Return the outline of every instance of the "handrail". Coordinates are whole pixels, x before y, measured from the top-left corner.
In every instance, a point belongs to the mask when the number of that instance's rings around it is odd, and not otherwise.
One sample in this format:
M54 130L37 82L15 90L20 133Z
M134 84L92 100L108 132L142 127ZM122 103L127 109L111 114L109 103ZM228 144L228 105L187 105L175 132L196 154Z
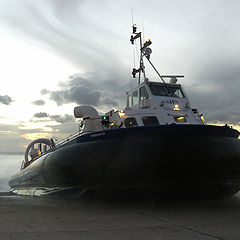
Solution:
M75 139L77 136L82 135L82 133L78 132L76 133L75 133L63 139L58 143L57 142L56 146L63 145L65 143L70 141L71 140Z

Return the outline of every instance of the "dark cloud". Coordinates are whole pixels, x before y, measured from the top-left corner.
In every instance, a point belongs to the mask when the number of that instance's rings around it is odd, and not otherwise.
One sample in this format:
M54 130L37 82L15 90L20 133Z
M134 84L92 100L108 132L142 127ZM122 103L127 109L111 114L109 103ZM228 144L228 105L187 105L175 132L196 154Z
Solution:
M38 118L38 120L33 119L30 121L35 123L38 122L45 122L54 121L59 123L74 122L75 122L75 118L71 115L67 114L63 115L49 115L48 113L44 112L37 112L39 113L35 113L33 117L36 118ZM45 119L42 119L43 118Z
M219 109L208 113L207 116L209 120L215 123L220 123L218 122L225 123L236 125L240 125L240 106L233 106L228 108L224 110L223 109Z
M187 86L187 92L190 98L193 107L197 107L206 115L206 119L210 122L220 122L232 124L240 124L240 110L239 103L240 99L239 95L240 83L240 55L237 61L235 58L230 59L226 62L221 59L216 59L216 60L205 65L199 66L198 72L195 76L195 80L199 83Z
M75 118L73 116L66 114L62 116L60 115L52 115L51 114L50 119L60 123L75 122Z
M37 100L31 103L38 106L45 105L45 101L40 99L41 100Z
M50 117L48 116L50 115L45 112L38 112L40 113L35 113L33 117L38 118L45 118Z
M59 106L64 104L71 103L75 103L79 105L91 105L97 107L101 107L105 106L112 107L117 107L120 105L119 102L122 104L124 100L124 90L127 87L118 80L119 76L114 79L109 79L108 76L104 76L105 79L100 76L100 74L94 73L87 78L83 78L76 74L72 76L65 82L60 83L60 90L55 91L51 91L47 90L50 99L56 102Z
M62 105L67 103L71 103L73 102L79 104L87 104L97 106L98 104L101 93L98 91L92 90L89 88L83 85L76 87L72 87L68 89L57 91L52 91L49 98L57 103L57 105Z
M13 102L12 98L10 96L6 95L3 95L5 96L0 95L0 103L1 103L5 105L10 105L11 102Z
M105 105L111 106L115 106L115 107L119 106L119 103L113 99L106 97L108 98L103 98L102 103Z

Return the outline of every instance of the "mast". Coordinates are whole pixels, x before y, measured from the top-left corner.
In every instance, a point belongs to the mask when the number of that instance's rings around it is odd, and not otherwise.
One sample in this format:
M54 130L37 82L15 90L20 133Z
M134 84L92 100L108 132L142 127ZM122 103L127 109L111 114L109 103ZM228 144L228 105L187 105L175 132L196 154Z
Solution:
M139 67L138 69L134 68L133 69L132 74L133 78L137 78L136 77L137 72L139 74L138 85L140 84L141 76L141 72L143 73L144 81L148 81L148 79L146 76L145 67L143 59L143 57L147 57L146 58L157 74L160 78L164 84L166 91L168 94L168 90L166 86L166 83L163 78L157 70L153 64L150 60L150 56L152 52L151 48L148 47L152 44L152 43L150 39L148 39L143 45L142 40L142 33L140 32L137 33L137 28L136 24L132 24L134 25L132 26L133 32L130 39L130 40L133 45L136 39L137 41L138 37L140 41L140 62Z
M143 45L142 38L142 34L141 32L137 32L137 28L136 24L133 24L132 28L133 30L130 40L133 45L138 38L139 38L140 44L140 62L139 67L138 69L134 68L133 69L132 74L133 78L137 78L136 77L137 72L139 75L138 81L138 85L140 85L141 77L141 73L143 73L144 81L147 82L148 80L148 78L146 76L145 67L143 59L143 57L147 57L146 58L163 83L165 85L163 85L168 95L169 95L169 93L167 85L164 79L165 78L171 78L170 83L175 83L177 82L177 78L182 78L185 76L181 75L161 75L150 60L150 56L152 52L151 48L148 47L152 44L152 43L150 39L148 39Z
M143 49L142 38L142 33L140 32L136 33L137 29L136 24L133 24L132 29L133 27L133 34L135 35L131 35L131 36L130 40L132 44L134 44L135 40L139 38L140 42L140 60L139 67L138 69L135 68L134 67L132 72L133 78L136 78L136 74L139 73L138 84L139 86L141 78L141 73L142 71L144 78L144 82L147 79L146 76L145 68L143 58L144 55L142 50L141 52L141 49Z

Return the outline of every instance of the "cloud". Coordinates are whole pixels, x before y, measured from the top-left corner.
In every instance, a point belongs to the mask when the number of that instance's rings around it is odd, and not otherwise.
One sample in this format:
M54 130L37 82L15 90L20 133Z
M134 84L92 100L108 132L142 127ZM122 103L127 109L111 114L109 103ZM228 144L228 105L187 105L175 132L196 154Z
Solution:
M0 95L0 103L1 103L5 105L10 105L11 102L13 102L12 98L10 96L6 95L3 95L5 96Z
M28 143L30 141L26 139L21 136L23 132L22 131L26 132L24 131L26 130L22 130L23 125L21 123L11 124L4 124L0 123L0 151L5 152L24 152L25 147Z
M41 106L41 105L45 105L45 101L40 99L41 100L37 100L31 103L34 105Z
M100 96L102 94L98 91L94 90L92 90L86 86L82 85L81 86L73 87L66 89L58 91L52 91L50 95L50 100L52 100L56 102L58 106L68 103L87 104L93 105L96 106L98 105Z
M71 135L76 133L79 132L79 123L75 121L71 122L72 121L67 121L60 124L52 125L46 125L46 127L49 127L52 131L51 133L54 137L59 139L60 138L62 139L70 136Z
M107 98L103 98L102 103L109 106L119 106L118 102L113 99L112 99L108 97Z
M60 115L52 115L51 114L50 119L60 123L73 122L71 123L75 122L75 118L73 116L66 114L62 116Z
M43 89L40 91L41 95L45 95L50 93L50 91L46 89Z
M98 73L93 73L88 76L84 78L77 74L70 76L68 80L60 83L60 90L52 91L44 89L44 93L49 94L49 99L55 101L58 106L70 103L74 103L78 105L91 105L97 107L117 107L125 101L124 96L124 89L126 89L126 85L122 84L120 80L118 81L119 76L113 79L108 76L102 76Z
M30 121L35 123L40 122L45 122L54 121L59 123L74 122L75 122L75 118L71 115L67 114L61 115L49 115L48 113L44 112L38 112L33 115L34 118L38 118L42 120L32 120ZM45 119L42 119L43 118Z
M240 106L231 106L233 107L228 107L228 108L224 110L222 109L217 109L214 111L208 113L208 115L207 115L209 120L214 123L220 123L218 122L225 123L226 123L234 125L240 125Z
M190 97L190 100L194 108L196 107L200 109L200 111L204 113L206 118L210 122L216 123L218 122L227 123L236 125L240 125L240 109L239 104L240 96L239 98L240 80L240 56L236 60L235 56L231 56L233 57L228 57L227 61L220 59L215 59L214 61L208 62L199 66L197 74L195 72L195 80L198 84L187 87L187 92Z
M30 128L28 122L20 122L13 124L4 124L0 123L0 152L24 152L26 148L31 141L41 137L51 138L52 137L60 139L65 138L68 136L77 132L79 128L79 125L71 115L62 115L64 116L56 115L52 115L50 120L45 119L47 124L50 121L56 121L56 125L51 125L42 123L42 127L34 127L33 122ZM39 126L38 122L35 122L38 124L35 126Z
M35 113L33 117L40 118L45 118L50 117L48 116L50 115L45 112L38 112L40 113Z
M6 4L0 3L0 21L9 26L12 31L15 31L22 36L33 39L34 39L38 45L39 43L58 54L58 55L82 69L100 69L104 66L110 66L114 62L116 66L121 64L120 60L116 57L114 53L109 51L108 43L110 42L109 36L115 34L111 31L116 27L112 25L110 30L105 24L105 27L97 21L99 17L93 13L89 14L86 12L92 11L91 6L92 4L87 4L88 1L78 0L71 0L71 4L66 1L44 0L38 3L26 0L24 0L20 3L10 0ZM105 1L99 2L93 0L93 6L99 6L100 14L105 14L106 10L105 9L109 4ZM13 13L11 9L18 9L18 11ZM98 47L99 42L102 42L102 47Z

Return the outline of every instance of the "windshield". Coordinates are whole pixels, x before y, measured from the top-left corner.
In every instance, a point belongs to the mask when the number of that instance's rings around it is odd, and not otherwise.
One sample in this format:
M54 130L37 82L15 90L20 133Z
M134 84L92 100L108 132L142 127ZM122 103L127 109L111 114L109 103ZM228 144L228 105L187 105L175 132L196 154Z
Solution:
M149 86L153 95L158 96L167 96L171 97L184 98L184 95L180 87L167 86L157 85L150 84Z

